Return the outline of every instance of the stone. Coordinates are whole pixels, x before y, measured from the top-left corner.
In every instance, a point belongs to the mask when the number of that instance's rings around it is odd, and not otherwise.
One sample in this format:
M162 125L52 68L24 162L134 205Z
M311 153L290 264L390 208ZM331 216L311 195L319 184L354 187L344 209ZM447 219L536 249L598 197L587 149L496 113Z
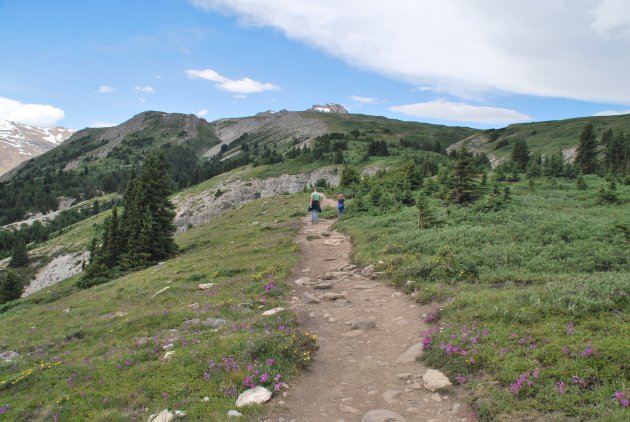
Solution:
M223 319L219 318L213 318L211 317L201 322L202 325L208 327L214 328L218 328L223 325L226 324L227 321Z
M395 390L386 390L382 395L383 398L387 403L391 403L396 401L401 395L401 391Z
M319 298L323 300L334 301L339 299L343 299L346 297L345 292L341 293L337 293L329 292L331 293L326 293L320 296Z
M210 400L211 399L207 396L203 398L203 399L201 400L205 402Z
M324 282L319 282L321 283L314 284L313 287L314 289L318 289L322 290L327 289L331 289L333 288L333 284L332 283Z
M370 265L362 269L360 273L360 274L365 277L370 277L375 270L374 265Z
M358 317L352 320L350 325L350 329L353 330L364 330L376 328L376 322L374 319Z
M385 272L374 272L369 276L373 279L380 279L385 278L386 274Z
M234 417L238 418L242 416L242 413L239 412L235 410L230 410L227 412L227 416L230 417Z
M360 422L406 422L406 419L398 414L392 411L384 409L378 409L367 412L362 418Z
M423 351L423 345L421 342L412 346L405 352L401 355L399 357L395 362L397 364L405 364L414 362L422 355Z
M236 401L235 405L240 408L246 406L256 404L261 404L265 403L271 399L272 395L271 391L262 386L258 386L247 390L240 394Z
M200 308L200 305L197 303L192 303L194 304L189 304L188 307L190 309L196 310Z
M119 311L114 314L114 317L123 317L127 315L127 313L125 312Z
M318 298L311 294L307 292L306 291L303 295L302 301L306 304L317 304L321 303L321 299L320 301Z
M360 414L361 412L357 409L347 405L342 404L341 406L340 404L340 408L343 413Z
M201 320L197 318L193 318L195 319L185 320L183 325L190 326L197 326L201 325Z
M294 284L299 286L310 285L314 283L312 278L308 277L301 277L294 281Z
M421 384L417 382L413 382L410 386L412 389L417 390L422 390L423 388L422 384Z
M350 264L345 264L338 268L338 271L345 271L347 272L355 270L357 267L356 265Z
M276 307L263 312L262 315L265 316L272 316L277 314L283 311L285 311L285 308L281 307Z
M169 343L169 344L163 346L163 350L170 350L174 348L175 347L173 343Z
M442 400L439 394L440 393L435 393L430 396L431 400L435 401L436 402L440 403Z
M325 246L339 246L343 241L343 239L341 238L331 238L325 240L324 243Z
M168 410L169 409L165 409L162 411L157 415L153 418L149 417L149 422L169 422L173 420L174 416L175 415Z
M403 374L399 374L395 375L398 376L396 377L402 380L408 380L412 378L414 376L410 373L401 373Z
M444 374L437 370L432 369L428 369L423 376L423 381L424 387L432 391L444 389L449 387L452 385L450 381Z
M180 418L182 418L186 416L186 412L184 411L179 410L175 410L175 417Z
M163 357L162 360L164 362L166 362L170 361L172 357L175 353L175 351L167 351Z
M203 284L199 284L198 287L201 290L207 290L214 286L215 283L205 283Z
M71 308L67 308L63 310L64 313L69 314L71 312Z
M20 357L21 356L17 353L13 351L5 351L1 353L0 354L0 360L6 362L10 362Z
M461 404L459 403L455 403L452 408L451 413L452 415L456 415L460 412L461 408Z

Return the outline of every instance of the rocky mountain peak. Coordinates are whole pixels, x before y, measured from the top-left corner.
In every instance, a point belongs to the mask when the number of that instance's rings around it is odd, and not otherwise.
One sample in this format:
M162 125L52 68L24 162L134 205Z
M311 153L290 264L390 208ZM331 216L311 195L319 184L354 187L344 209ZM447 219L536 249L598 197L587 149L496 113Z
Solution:
M314 105L307 111L312 111L326 113L349 114L346 108L339 104L333 103L328 103L325 105Z

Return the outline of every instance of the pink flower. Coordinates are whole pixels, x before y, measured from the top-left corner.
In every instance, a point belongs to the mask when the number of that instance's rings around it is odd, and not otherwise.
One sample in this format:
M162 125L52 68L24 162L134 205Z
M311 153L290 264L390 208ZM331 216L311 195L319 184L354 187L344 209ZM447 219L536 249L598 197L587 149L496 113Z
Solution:
M282 387L282 382L279 382L274 385L274 390L276 391L280 391Z
M270 358L266 360L267 367L268 366L273 366L275 364L275 360L272 358Z
M260 377L260 382L263 383L267 382L269 378L269 377L268 373L263 373Z
M581 357L587 358L585 357L590 357L592 354L592 348L589 345L581 354L580 353Z
M457 381L461 384L465 384L467 382L467 378L463 375L458 375L456 378Z
M616 391L613 396L613 400L618 402L621 407L624 408L628 408L629 402L628 398L627 397L627 393L624 391Z
M562 381L558 381L556 384L556 388L557 388L560 395L564 395L566 391L565 388L566 387L564 382Z
M566 334L568 335L572 335L574 331L574 325L572 321L570 321L567 325L566 330Z

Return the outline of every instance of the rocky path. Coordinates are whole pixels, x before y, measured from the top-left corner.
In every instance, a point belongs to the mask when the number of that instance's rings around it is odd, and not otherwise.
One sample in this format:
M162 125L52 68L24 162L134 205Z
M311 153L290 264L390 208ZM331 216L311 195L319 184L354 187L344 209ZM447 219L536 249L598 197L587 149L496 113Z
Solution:
M330 230L331 221L320 221L318 225L306 224L298 237L302 250L302 260L288 280L293 288L292 308L297 312L302 329L317 335L320 349L311 368L292 382L284 396L280 396L273 401L263 422L334 422L465 421L469 410L459 402L454 387L438 388L440 383L448 381L416 360L421 351L421 333L427 329L422 317L429 309L416 304L408 297L372 277L369 269L358 269L350 264L351 243L341 234Z

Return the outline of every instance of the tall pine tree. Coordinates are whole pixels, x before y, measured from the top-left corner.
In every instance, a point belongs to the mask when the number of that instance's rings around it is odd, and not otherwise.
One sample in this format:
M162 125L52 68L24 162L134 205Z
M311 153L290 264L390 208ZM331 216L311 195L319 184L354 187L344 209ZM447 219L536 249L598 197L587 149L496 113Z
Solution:
M29 262L27 249L26 242L20 237L18 237L16 242L12 256L10 261L9 266L14 267L22 267L27 266Z
M513 147L511 155L511 160L515 163L519 170L525 170L530 159L530 155L529 150L527 144L525 140L521 138L516 140Z
M580 141L577 150L575 162L583 174L591 174L596 172L597 168L597 147L596 138L592 124L588 124L583 130L580 136Z
M0 277L0 303L4 303L10 301L18 299L21 297L24 287L18 275L13 271L10 270L5 273L3 277Z

